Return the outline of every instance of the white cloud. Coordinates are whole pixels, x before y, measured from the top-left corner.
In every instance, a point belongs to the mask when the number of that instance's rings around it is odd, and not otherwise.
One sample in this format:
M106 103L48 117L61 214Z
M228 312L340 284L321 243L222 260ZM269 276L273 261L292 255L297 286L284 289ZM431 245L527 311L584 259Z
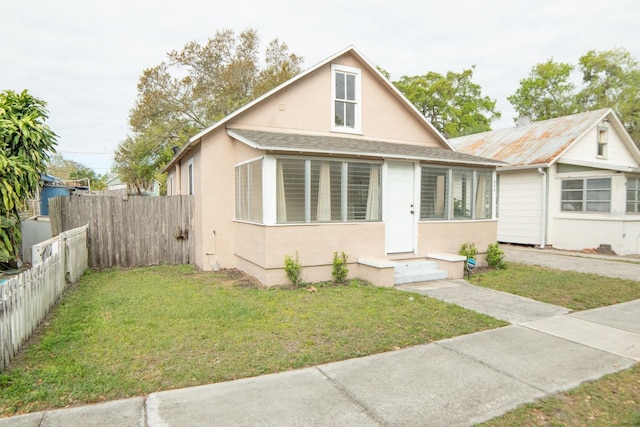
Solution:
M103 173L111 164L113 151L128 132L127 116L135 101L137 81L143 70L161 62L169 50L178 49L191 40L203 42L218 30L229 28L238 32L250 27L257 30L265 47L267 42L276 37L288 44L292 52L303 55L307 68L353 43L371 62L388 70L394 79L429 72L460 71L476 64L474 80L482 86L484 94L496 99L504 117L493 128L510 126L514 113L506 99L535 64L550 59L576 64L579 57L591 49L599 50L622 47L640 59L640 28L636 21L640 11L640 3L634 0L586 1L529 0L369 1L297 1L289 0L226 2L182 0L88 2L84 0L33 0L29 2L8 2L2 6L3 24L0 28L0 89L27 90L48 102L51 126L60 136L58 151ZM81 155L77 152L104 153L108 154Z

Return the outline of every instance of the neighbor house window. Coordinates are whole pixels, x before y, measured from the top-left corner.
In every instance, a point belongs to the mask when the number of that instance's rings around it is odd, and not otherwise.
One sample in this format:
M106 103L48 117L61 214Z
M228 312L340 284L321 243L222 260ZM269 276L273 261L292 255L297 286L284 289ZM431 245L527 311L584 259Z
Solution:
M597 157L600 158L607 159L608 132L608 128L604 127L597 127Z
M640 214L640 178L628 178L627 183L626 209L626 213L635 214Z
M420 220L477 219L491 219L493 202L493 172L484 170L460 169L429 167L423 167L421 171Z
M381 220L381 186L380 173L381 165L361 162L326 160L292 159L278 159L276 166L276 203L278 223L377 221Z
M262 186L262 159L240 165L235 168L236 211L236 219L253 222L262 223L263 219Z
M611 178L585 178L583 179L567 179L562 181L561 211L567 211L590 212L610 212L611 192Z
M333 116L333 130L344 132L360 132L361 115L360 100L360 70L355 68L336 65L334 64L332 68L333 94L333 104L332 108Z

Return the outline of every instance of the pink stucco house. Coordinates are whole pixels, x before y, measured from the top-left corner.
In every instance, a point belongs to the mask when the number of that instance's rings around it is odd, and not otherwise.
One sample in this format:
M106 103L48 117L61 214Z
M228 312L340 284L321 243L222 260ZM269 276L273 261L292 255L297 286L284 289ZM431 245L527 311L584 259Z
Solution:
M287 283L283 265L285 255L298 255L304 267L304 279L308 281L330 280L333 251L344 252L349 256L350 276L363 278L383 286L426 279L429 273L418 271L432 267L432 277L463 277L463 262L457 254L461 242L474 242L481 251L496 240L495 192L496 168L501 162L458 152L446 140L377 69L353 47L348 47L262 96L191 138L166 166L168 194L193 194L195 198L195 263L205 271L217 266L242 269L267 285Z

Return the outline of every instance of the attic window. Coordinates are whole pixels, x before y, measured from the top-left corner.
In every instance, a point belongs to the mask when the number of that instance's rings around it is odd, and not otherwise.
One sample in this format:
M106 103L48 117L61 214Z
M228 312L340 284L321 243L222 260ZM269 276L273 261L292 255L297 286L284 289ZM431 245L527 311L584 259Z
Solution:
M356 68L343 66L335 64L332 67L332 114L333 118L332 125L332 130L340 132L361 133L361 108L360 91L361 81L360 70Z
M597 158L607 159L608 129L608 127L597 127Z

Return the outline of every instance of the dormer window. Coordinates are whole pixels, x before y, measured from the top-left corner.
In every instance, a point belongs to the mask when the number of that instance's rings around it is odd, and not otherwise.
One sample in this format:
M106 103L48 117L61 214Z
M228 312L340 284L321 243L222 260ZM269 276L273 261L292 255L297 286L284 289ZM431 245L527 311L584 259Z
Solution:
M333 97L332 113L333 117L332 126L332 130L340 132L361 133L361 122L360 77L360 69L334 64L332 67Z
M606 159L607 157L608 130L608 127L597 127L597 158Z

